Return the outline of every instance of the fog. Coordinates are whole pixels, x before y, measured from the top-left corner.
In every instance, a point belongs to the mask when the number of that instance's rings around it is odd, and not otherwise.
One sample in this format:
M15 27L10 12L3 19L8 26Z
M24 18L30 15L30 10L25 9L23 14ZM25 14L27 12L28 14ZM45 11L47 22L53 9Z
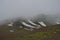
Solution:
M10 19L11 18L23 16L24 17L33 17L33 16L41 13L48 14L55 14L60 13L60 0L0 0L0 20L8 19L9 18Z

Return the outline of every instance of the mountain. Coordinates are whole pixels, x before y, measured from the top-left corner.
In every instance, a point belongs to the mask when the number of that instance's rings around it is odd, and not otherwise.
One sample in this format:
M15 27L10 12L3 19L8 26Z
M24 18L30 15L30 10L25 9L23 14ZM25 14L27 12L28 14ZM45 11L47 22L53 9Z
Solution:
M47 24L45 25L55 25L56 23L56 18L50 15L43 14L39 14L35 16L31 19L31 20L36 23L42 21L45 23Z

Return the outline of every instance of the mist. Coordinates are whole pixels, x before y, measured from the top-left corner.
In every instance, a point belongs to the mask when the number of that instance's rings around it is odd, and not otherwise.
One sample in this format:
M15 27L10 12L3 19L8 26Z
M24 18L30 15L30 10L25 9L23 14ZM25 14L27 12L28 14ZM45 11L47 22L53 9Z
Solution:
M59 9L60 11L60 0L0 0L0 20L9 19L17 17L22 17L20 16L27 17L32 17L38 14L42 14L40 13L47 14L54 14L52 15L57 14L59 14L60 13Z

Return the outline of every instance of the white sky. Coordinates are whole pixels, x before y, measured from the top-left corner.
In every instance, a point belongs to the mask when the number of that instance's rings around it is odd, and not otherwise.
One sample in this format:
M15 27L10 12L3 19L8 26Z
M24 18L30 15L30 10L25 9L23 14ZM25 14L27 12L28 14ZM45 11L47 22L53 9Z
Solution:
M18 17L19 16L30 17L40 13L50 14L55 13L60 13L60 0L0 0L0 20L8 18Z

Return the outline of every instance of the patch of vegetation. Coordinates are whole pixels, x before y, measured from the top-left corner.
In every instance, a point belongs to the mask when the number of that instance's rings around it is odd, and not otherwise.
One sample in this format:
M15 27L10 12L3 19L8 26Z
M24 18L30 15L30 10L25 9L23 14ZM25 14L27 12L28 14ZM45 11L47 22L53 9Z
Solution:
M57 32L60 32L60 25L54 25L54 26L47 26L47 31L40 31L39 29L38 30L34 30L34 31L27 31L23 29L21 29L18 27L16 25L15 30L16 30L15 32L11 33L11 32L9 32L9 27L7 25L1 26L1 28L0 28L0 40L42 40L42 39L45 40L45 39L53 38L54 35L56 34ZM16 26L19 30L16 30ZM43 29L41 28L41 29ZM44 39L44 38L46 38ZM51 39L52 40L52 39Z

